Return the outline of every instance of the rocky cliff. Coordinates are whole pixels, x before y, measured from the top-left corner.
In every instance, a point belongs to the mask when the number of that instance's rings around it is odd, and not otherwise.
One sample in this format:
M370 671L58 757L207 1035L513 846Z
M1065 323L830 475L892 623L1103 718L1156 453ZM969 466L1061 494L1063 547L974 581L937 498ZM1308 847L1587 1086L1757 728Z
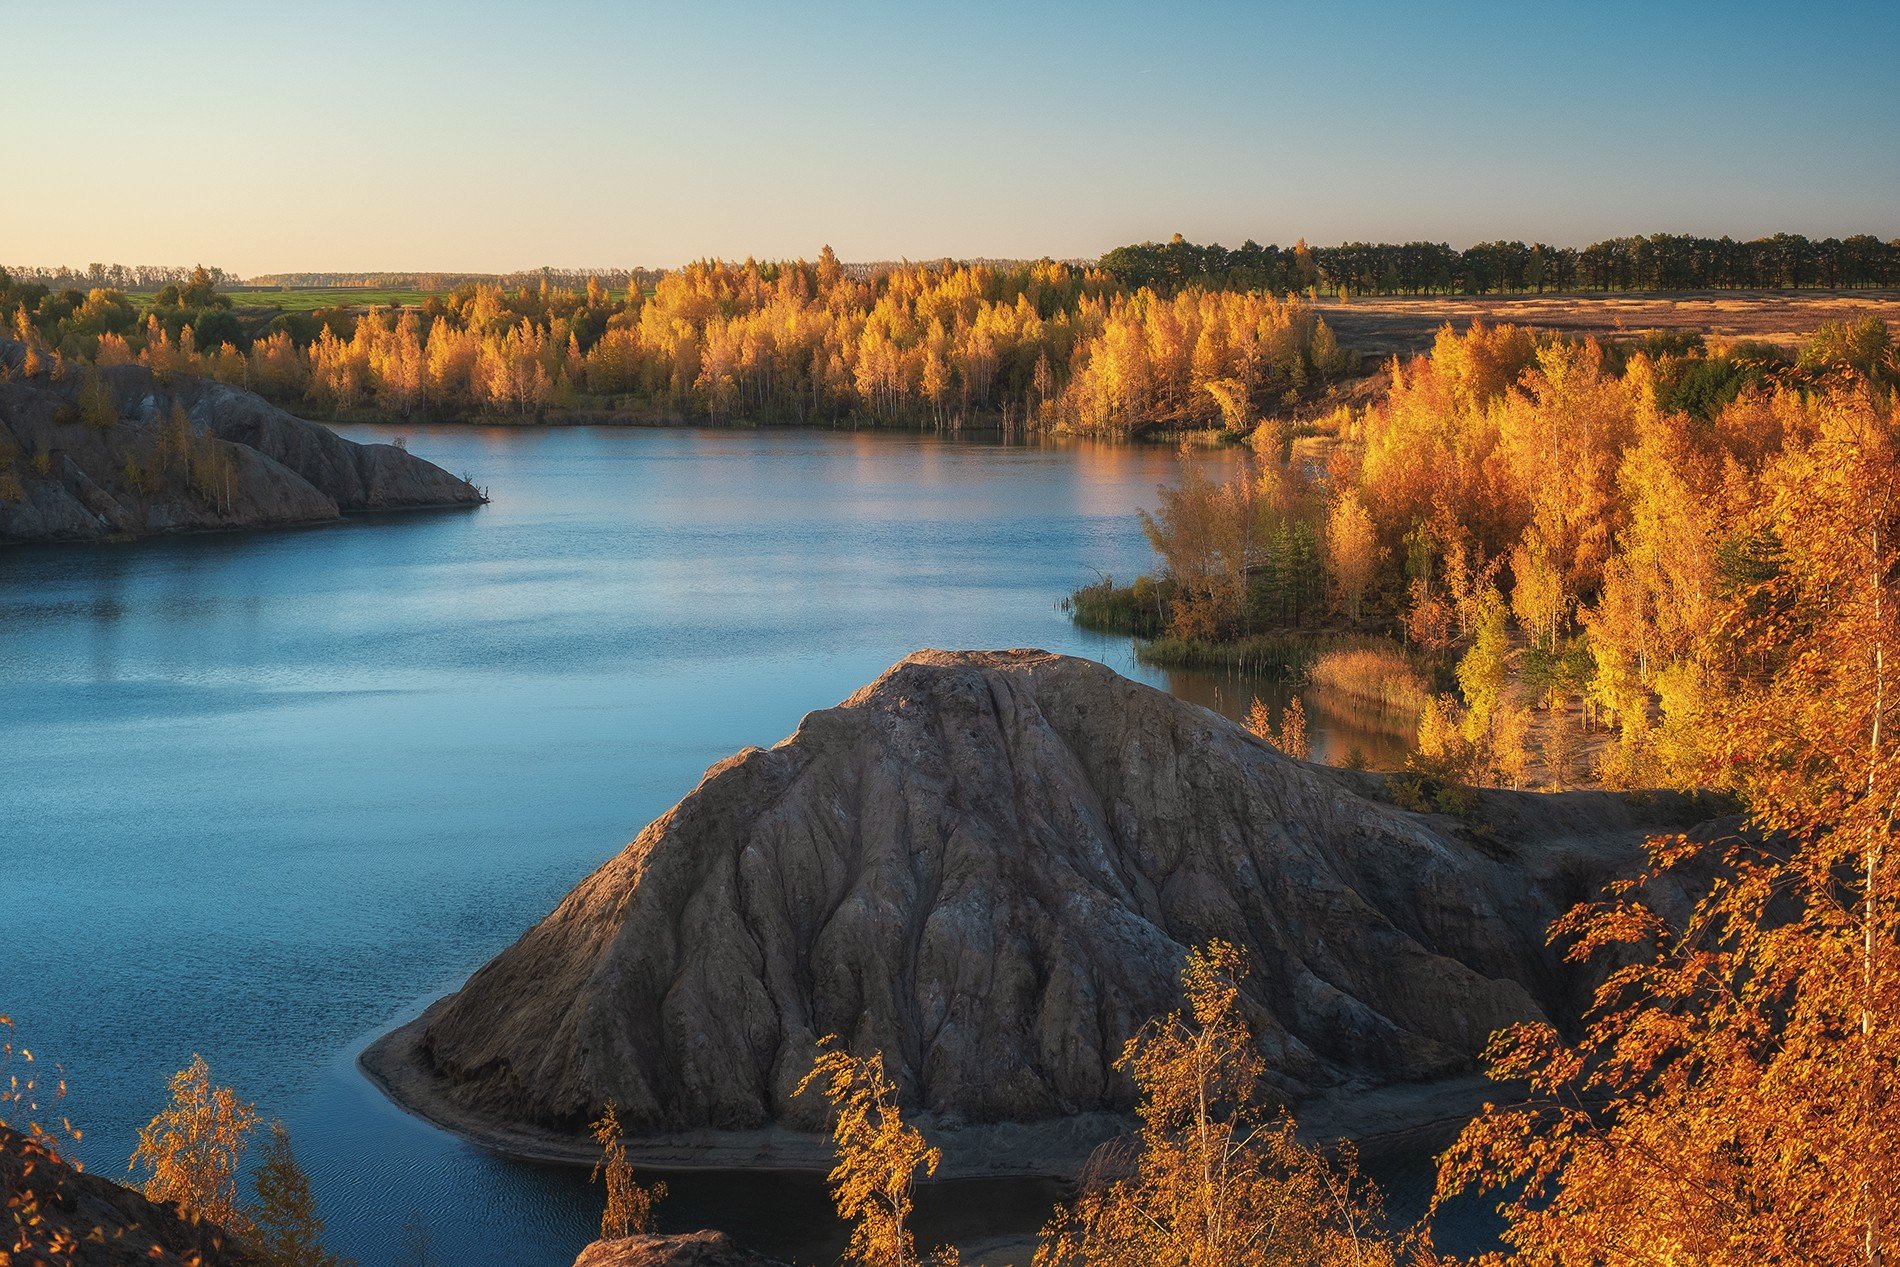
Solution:
M474 486L393 445L358 445L315 423L296 418L247 391L191 375L162 379L140 366L119 366L96 371L70 366L56 377L45 367L28 374L24 345L0 339L0 542L74 540L335 521L342 513L479 504L486 499Z
M792 1094L823 1034L884 1053L911 1109L939 1128L1038 1169L1037 1149L1086 1153L1089 1131L1065 1141L1022 1132L1126 1112L1132 1089L1112 1067L1126 1039L1150 1018L1179 1005L1176 977L1188 947L1224 937L1248 952L1247 1008L1285 1098L1469 1074L1492 1030L1520 1019L1572 1017L1589 983L1574 979L1545 946L1545 927L1562 910L1638 864L1644 829L1694 814L1692 803L1596 793L1482 795L1473 821L1409 813L1386 800L1383 778L1297 763L1223 718L1080 659L1015 651L914 654L838 707L810 714L787 741L733 755L456 993L367 1052L364 1063L402 1100L445 1123L539 1152L613 1100L635 1135L667 1137L685 1153L739 1140L721 1159L822 1164L823 1148L800 1153L791 1133L821 1128L823 1105Z

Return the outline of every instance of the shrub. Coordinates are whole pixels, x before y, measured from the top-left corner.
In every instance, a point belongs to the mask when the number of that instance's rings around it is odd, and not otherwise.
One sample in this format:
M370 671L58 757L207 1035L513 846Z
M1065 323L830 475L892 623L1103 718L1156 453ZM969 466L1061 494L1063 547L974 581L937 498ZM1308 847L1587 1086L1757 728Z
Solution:
M815 1083L823 1083L823 1095L838 1113L833 1131L837 1160L828 1177L839 1217L853 1223L847 1261L866 1267L908 1267L919 1262L909 1224L916 1178L935 1174L942 1152L928 1145L916 1128L902 1121L896 1087L885 1074L882 1053L860 1058L839 1047L837 1038L828 1036L819 1043L819 1057L794 1094L802 1094ZM947 1267L957 1261L954 1249L932 1256Z
M1387 781L1387 795L1393 803L1412 812L1442 814L1463 819L1472 819L1478 810L1478 799L1474 789L1443 780L1425 772L1413 770L1391 775Z
M1165 626L1169 584L1139 575L1131 586L1117 587L1110 576L1076 591L1061 603L1062 608L1078 626L1092 631L1138 637L1155 637Z
M99 373L93 371L87 373L78 393L77 402L79 418L85 425L102 430L110 429L118 423L118 411L112 390Z
M1229 642L1219 642L1166 636L1142 643L1137 648L1137 656L1142 662L1159 667L1184 668L1230 669L1291 678L1298 675L1313 661L1324 644L1313 635L1293 631L1257 635Z

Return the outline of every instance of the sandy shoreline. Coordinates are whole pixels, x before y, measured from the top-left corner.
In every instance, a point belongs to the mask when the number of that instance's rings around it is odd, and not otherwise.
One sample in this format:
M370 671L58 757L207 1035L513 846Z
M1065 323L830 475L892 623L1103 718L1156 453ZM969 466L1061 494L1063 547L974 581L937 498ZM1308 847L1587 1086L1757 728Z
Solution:
M417 1051L422 1032L437 1003L417 1018L376 1039L357 1058L358 1067L385 1096L409 1113L497 1154L523 1160L590 1167L598 1160L599 1147L590 1139L470 1111L449 1100ZM1091 1114L1046 1123L957 1126L920 1118L918 1123L945 1155L936 1178L1074 1178L1096 1147L1134 1127L1134 1119L1111 1114ZM826 1173L835 1161L830 1136L773 1127L741 1131L704 1130L675 1135L627 1139L628 1154L637 1166L670 1170L781 1170Z

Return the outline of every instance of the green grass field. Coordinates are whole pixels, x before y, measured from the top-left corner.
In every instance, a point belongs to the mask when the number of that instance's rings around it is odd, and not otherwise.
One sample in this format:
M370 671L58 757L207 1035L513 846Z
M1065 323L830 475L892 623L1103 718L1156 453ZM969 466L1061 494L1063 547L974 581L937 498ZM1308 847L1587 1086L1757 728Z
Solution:
M238 290L225 292L236 309L291 311L304 312L337 307L360 308L395 304L420 305L439 292L342 287L275 290ZM150 303L157 292L131 292L130 296L135 302Z

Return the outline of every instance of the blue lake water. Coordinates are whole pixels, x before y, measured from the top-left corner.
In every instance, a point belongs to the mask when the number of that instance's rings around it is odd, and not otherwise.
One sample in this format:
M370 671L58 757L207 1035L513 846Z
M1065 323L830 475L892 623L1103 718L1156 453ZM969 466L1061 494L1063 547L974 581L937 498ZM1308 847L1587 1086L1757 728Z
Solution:
M121 1174L137 1129L162 1102L167 1075L202 1051L218 1078L288 1124L329 1222L332 1246L371 1267L405 1260L420 1227L438 1263L566 1265L594 1230L600 1199L584 1173L496 1158L401 1113L365 1084L352 1062L366 1041L460 983L735 748L772 743L915 648L1037 646L1082 655L1239 716L1259 684L1144 669L1123 640L1076 631L1055 603L1100 572L1126 578L1154 563L1134 515L1183 460L1172 452L1130 447L1010 446L848 432L410 427L409 448L489 487L494 502L478 510L372 517L321 529L0 552L0 903L0 1005L36 1052L65 1064L88 1168ZM780 1253L814 1262L841 1245L817 1175L679 1175L660 1214L663 1227L722 1226ZM1053 1184L933 1185L924 1199L924 1236L1032 1229L1047 1215ZM347 427L350 437L388 439L395 428ZM1338 743L1316 717L1319 749Z

